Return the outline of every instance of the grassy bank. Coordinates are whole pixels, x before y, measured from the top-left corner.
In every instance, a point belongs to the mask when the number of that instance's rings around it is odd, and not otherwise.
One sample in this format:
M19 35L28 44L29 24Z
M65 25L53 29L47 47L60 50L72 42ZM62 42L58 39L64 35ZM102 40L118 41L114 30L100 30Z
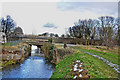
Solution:
M120 63L118 63L118 54L116 53L110 52L112 53L108 52L105 52L91 49L87 49L84 47L78 46L80 47L74 47L74 49L79 50L83 52L90 52L92 54L97 55L104 58L105 59L106 59L111 62L115 64L116 64L120 65Z
M30 46L28 44L24 43L20 43L16 45L12 46L7 45L10 43L7 43L3 45L5 47L2 47L1 55L0 56L3 56L1 57L0 68L4 68L4 67L18 63L19 63L23 62L25 58L29 55L30 50ZM21 54L25 54L23 55L22 56L22 57L19 55Z
M89 74L91 78L118 78L118 74L115 70L111 68L105 63L103 61L96 58L90 55L83 53L88 50L81 48L75 48L74 46L74 50L77 52L74 54L72 54L66 57L59 62L56 66L56 67L55 71L51 77L52 78L65 78L63 77L68 78L73 78L73 75L71 73L72 66L72 62L75 60L81 60L79 61L83 62L83 64L86 70L88 69L89 70L88 73ZM109 58L113 58L111 57L112 55L111 56L109 53L104 57ZM95 54L100 53L97 51L91 51ZM117 59L114 60L114 58L113 61L117 61ZM113 55L113 56L117 56L115 55ZM109 56L109 57L106 57L108 56Z

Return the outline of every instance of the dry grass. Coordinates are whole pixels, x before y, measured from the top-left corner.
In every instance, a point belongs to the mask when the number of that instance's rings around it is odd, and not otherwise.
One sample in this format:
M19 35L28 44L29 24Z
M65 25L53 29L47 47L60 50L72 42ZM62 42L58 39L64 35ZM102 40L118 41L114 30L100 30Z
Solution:
M54 44L57 49L62 49L62 45L56 44Z
M118 54L118 48L120 47L116 46L112 48L109 48L109 49L105 46L94 46L88 45L90 46L83 46L83 48L91 50L95 50L105 52L111 53Z

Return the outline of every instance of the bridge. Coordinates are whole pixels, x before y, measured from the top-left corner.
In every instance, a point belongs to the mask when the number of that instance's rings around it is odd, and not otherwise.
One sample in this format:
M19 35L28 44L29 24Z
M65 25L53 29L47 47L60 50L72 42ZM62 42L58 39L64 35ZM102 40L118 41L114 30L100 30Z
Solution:
M51 37L46 37L32 36L24 36L23 38L22 36L22 41L23 41L31 46L33 45L37 46L38 50L38 53L41 53L42 51L41 47L46 43L48 43L48 39ZM31 55L31 54L30 53L30 55Z
M39 46L44 45L42 44L48 42L48 39L52 37L37 36L31 35L23 35L21 36L9 36L9 41L17 41L22 40L20 41L25 42L31 45L37 45Z
M52 38L50 37L46 37L42 36L44 37L40 36L26 35L22 35L24 36L18 36L20 37L16 36L9 37L10 41L10 45L19 44L17 43L24 42L30 45L30 46L34 45L38 47L39 48L40 48L46 43L48 43L48 39Z
M30 45L35 45L41 48L41 46L45 45L44 44L44 43L48 43L48 41L23 41L26 43Z
M30 45L35 45L41 48L41 45L42 47L44 43L48 43L48 39L51 37L45 37L33 36L23 36L22 39L24 42Z

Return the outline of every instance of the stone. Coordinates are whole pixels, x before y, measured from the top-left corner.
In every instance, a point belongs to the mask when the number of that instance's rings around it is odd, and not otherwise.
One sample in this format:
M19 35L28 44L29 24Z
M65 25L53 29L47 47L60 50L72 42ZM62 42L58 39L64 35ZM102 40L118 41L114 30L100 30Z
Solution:
M77 75L76 75L72 78L75 79L77 78Z
M88 52L84 52L86 53L99 59L103 60L103 62L104 62L115 70L119 73L120 73L119 70L119 65L115 64L114 64L103 58L97 55L94 55ZM118 68L115 68L116 67Z
M80 77L82 77L81 73L79 76Z

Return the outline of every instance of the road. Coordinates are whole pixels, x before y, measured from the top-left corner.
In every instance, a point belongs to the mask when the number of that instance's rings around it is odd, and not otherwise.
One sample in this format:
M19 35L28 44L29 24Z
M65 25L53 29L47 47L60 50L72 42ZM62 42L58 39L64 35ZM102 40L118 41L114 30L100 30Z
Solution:
M67 44L68 47L73 46L85 46L83 45L79 45L71 44ZM65 45L62 43L56 43L54 44L61 45Z

